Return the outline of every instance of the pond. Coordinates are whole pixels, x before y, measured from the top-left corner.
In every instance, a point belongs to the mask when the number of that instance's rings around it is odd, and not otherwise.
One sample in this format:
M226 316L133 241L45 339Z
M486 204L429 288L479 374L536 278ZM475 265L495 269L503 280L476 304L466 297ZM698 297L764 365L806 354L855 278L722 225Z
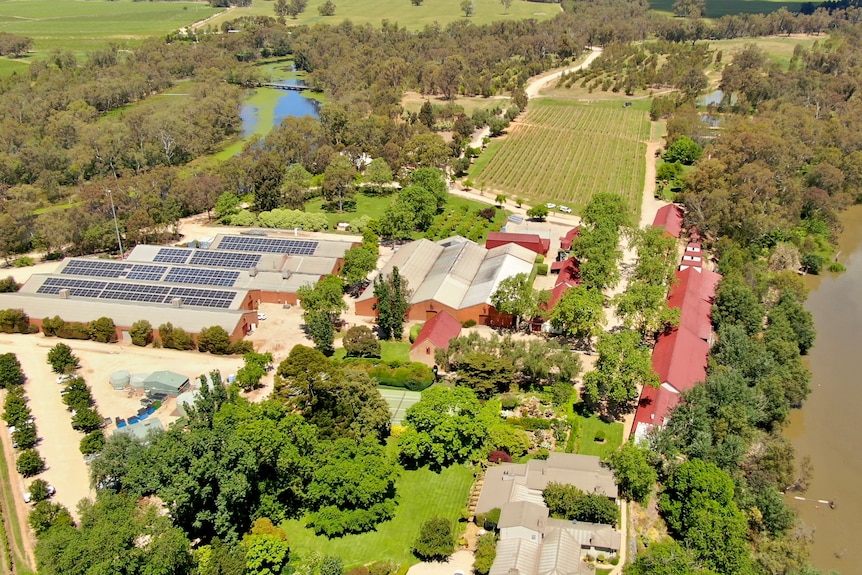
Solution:
M242 138L247 138L253 134L264 136L277 126L287 117L292 116L296 117L309 116L318 117L319 101L305 97L304 92L283 90L275 88L261 87L254 89L241 108L240 115L242 122ZM297 74L293 62L288 60L265 64L261 67L265 75L268 75L271 82L292 85L304 85L303 81L297 78Z

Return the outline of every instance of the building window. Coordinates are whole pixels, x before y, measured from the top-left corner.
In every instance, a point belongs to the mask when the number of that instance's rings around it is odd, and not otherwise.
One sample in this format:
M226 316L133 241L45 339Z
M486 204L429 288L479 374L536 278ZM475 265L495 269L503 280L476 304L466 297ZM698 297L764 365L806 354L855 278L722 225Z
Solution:
M426 347L426 355L430 355L431 351L430 345L429 347Z

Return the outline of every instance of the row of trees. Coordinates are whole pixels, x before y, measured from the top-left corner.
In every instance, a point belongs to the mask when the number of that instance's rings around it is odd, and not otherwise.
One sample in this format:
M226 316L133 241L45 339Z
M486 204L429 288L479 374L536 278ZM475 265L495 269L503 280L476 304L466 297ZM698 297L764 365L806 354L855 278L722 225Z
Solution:
M26 378L17 356L13 353L0 354L0 388L8 390L4 404L3 418L10 427L14 427L11 434L13 446L21 451L16 459L16 469L23 477L30 477L42 472L45 466L44 461L36 449L39 438L34 419L27 403L28 399L24 393L23 385Z

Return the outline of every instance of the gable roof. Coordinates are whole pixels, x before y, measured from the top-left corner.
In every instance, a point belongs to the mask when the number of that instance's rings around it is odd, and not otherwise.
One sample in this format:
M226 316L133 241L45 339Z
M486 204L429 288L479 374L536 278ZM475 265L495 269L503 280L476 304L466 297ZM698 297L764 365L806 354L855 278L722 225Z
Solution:
M528 233L494 232L489 232L486 241L486 247L495 247L509 243L515 243L538 253L546 253L550 246L550 238L541 238L538 234Z
M638 435L638 428L642 426L663 426L672 409L678 404L681 396L678 392L668 385L662 385L657 388L649 386L644 386L638 404L633 429L637 439L642 439ZM645 434L645 429L641 435Z
M565 235L560 237L560 250L570 250L572 245L573 240L579 235L580 226L576 226L569 230Z
M709 344L688 329L680 327L667 334L662 334L659 338L654 349L652 361L654 370L662 384L668 383L680 392L690 389L698 382L702 382L706 376L706 367Z
M444 310L436 314L424 324L411 348L412 349L416 348L426 341L429 341L439 348L447 349L451 340L459 335L462 327L461 323L455 318Z
M667 303L668 307L680 309L680 328L688 329L698 337L706 341L709 340L712 331L711 316L711 308L715 294L716 287L721 278L720 274L704 269L699 272L691 267L684 270L675 272L676 282L672 287L669 293Z
M545 522L549 516L549 510L543 503L539 504L525 501L509 502L502 506L500 517L498 521L498 527L499 529L519 526L542 532Z
M664 228L665 232L674 237L679 237L682 228L683 220L683 213L681 208L673 203L660 208L657 212L653 222L653 226Z

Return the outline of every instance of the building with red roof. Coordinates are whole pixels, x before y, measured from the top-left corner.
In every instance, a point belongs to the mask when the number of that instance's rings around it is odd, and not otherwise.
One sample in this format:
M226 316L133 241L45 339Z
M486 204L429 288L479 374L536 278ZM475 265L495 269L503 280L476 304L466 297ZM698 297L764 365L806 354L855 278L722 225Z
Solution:
M669 236L678 238L681 232L683 223L683 213L681 208L673 203L660 208L657 212L653 222L653 226L662 227Z
M560 237L560 249L566 251L570 250L572 245L573 240L579 235L580 226L576 226L570 230L563 236Z
M547 305L548 310L552 309L555 304L570 287L575 287L581 283L579 272L579 264L577 258L570 258L561 262L552 262L552 272L559 273Z
M670 290L667 303L670 308L680 309L680 327L686 328L705 341L709 341L712 331L711 316L711 308L715 294L717 284L721 278L720 274L707 270L697 270L689 268L675 272L676 282Z
M636 443L646 439L650 430L654 427L664 427L671 411L679 402L680 394L668 386L662 386L656 388L645 386L640 397L632 430Z
M440 311L424 324L409 352L410 361L421 362L431 366L435 365L435 353L437 349L448 349L449 342L460 334L462 326L458 320L446 311Z
M488 250L511 243L517 244L538 254L547 255L550 247L550 239L541 237L537 234L532 234L501 232L490 232L487 237L485 247Z

